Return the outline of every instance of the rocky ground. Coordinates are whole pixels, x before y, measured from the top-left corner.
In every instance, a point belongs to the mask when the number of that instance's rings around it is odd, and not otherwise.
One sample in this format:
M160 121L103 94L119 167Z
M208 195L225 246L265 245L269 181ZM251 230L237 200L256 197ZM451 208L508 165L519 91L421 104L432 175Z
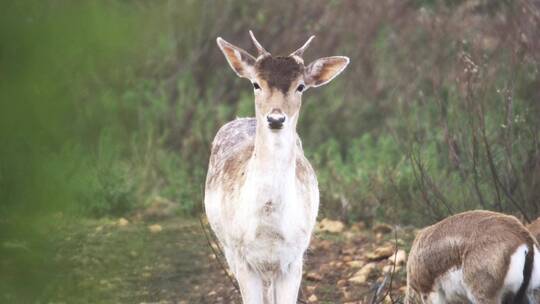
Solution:
M59 247L55 262L63 267L63 276L56 284L52 282L48 302L53 303L241 303L239 294L219 263L223 258L212 250L198 220L181 218L176 216L158 219L146 219L137 216L130 218L89 221L65 221L59 226L63 231L57 239ZM414 233L412 229L397 228L382 224L367 229L361 222L347 227L340 222L323 219L318 226L305 259L305 270L302 287L301 300L308 303L372 303L376 294L378 303L401 303L404 294L406 254L412 241Z

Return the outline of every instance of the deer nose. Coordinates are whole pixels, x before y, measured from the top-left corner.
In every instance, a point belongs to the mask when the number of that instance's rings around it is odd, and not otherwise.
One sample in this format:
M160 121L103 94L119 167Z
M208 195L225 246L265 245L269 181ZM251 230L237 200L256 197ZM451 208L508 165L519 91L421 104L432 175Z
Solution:
M274 111L268 115L267 116L267 120L269 124L269 128L275 130L281 129L282 128L286 118L284 114L281 112L276 112Z

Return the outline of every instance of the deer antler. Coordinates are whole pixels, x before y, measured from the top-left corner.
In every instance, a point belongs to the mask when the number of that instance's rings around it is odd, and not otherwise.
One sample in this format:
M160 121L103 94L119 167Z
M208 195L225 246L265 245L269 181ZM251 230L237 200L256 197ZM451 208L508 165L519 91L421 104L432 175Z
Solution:
M313 34L301 47L289 55L292 56L297 56L300 58L302 58L304 52L310 44L311 42L315 37Z
M249 33L253 42L257 49L258 53L258 57L263 56L270 55L270 53L265 49L262 46L257 40L254 35L252 31L250 29Z

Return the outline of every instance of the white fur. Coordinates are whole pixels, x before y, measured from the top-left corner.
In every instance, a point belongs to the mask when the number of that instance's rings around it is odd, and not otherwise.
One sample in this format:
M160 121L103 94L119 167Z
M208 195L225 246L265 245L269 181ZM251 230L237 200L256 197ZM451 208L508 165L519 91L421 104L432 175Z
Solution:
M442 303L460 303L470 298L470 294L466 286L463 281L463 273L461 268L454 268L447 272L439 278L437 280L435 284L434 291L428 295L427 303L431 303L435 304Z
M468 298L470 295L463 281L463 273L461 268L459 269L455 269L447 273L445 279L440 283L441 287L444 291L447 298L449 302L453 301L457 301L464 298Z
M521 285L523 278L523 271L525 260L525 255L527 251L527 245L520 245L514 253L511 258L511 262L505 280L505 284L504 291L518 292L517 291ZM532 298L532 293L540 288L540 253L538 248L535 244L534 249L534 261L533 268L527 291L528 296Z
M296 145L296 135L292 124L285 124L283 129L276 132L265 126L257 130L264 139L266 152L255 151L259 158L252 157L247 166L245 183L232 196L231 202L223 202L224 194L222 189L207 191L205 198L206 211L210 224L222 243L229 266L240 284L244 303L263 303L265 284L271 286L266 290L269 300L279 304L296 303L299 288L302 275L302 262L303 254L308 246L318 211L319 196L316 181L311 187L311 192L306 194L301 192L296 177L296 155L301 152ZM314 203L306 214L305 203L306 198ZM264 161L267 156L270 161ZM295 114L291 119L296 120ZM273 202L269 207L268 202Z
M532 292L533 290L537 290L540 289L540 253L539 249L536 245L534 248L534 265L529 286L529 291Z
M523 271L525 263L525 258L528 250L526 243L517 248L515 252L512 254L510 263L504 282L503 292L510 292L514 293L518 291L523 281Z

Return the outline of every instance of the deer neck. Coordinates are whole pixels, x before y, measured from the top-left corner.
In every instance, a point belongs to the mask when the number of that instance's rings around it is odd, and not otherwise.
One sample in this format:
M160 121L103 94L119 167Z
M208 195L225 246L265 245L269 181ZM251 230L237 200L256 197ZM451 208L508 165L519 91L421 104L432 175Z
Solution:
M297 151L296 142L296 137L295 122L283 129L275 131L270 129L266 121L262 121L258 118L256 129L254 152L252 156L252 168L257 175L275 179L279 181L289 182L289 178L294 177Z

